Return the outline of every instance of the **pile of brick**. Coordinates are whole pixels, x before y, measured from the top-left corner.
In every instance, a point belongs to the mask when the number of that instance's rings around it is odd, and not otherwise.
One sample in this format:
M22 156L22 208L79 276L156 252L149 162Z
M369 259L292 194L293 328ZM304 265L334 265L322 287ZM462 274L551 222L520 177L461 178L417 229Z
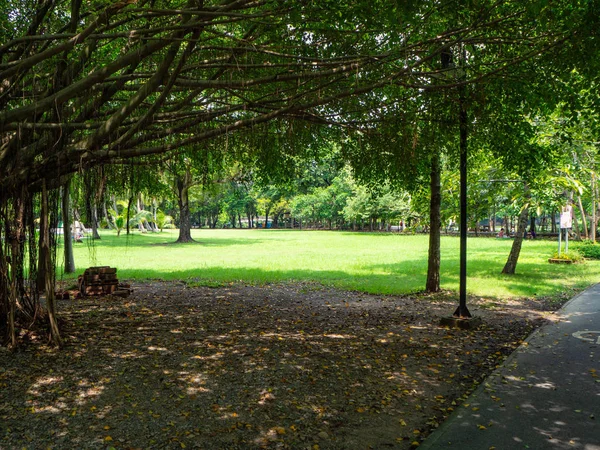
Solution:
M106 266L98 266L86 269L83 274L78 277L79 291L81 296L98 296L110 294L125 297L129 295L131 291L128 285L120 285L117 278L117 269Z

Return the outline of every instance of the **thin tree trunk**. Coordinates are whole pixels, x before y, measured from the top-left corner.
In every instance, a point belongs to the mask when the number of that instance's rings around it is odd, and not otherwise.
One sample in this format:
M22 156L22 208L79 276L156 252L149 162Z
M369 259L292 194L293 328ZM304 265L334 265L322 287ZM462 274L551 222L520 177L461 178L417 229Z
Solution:
M50 342L59 347L63 344L60 334L56 316L55 295L55 284L54 273L50 249L50 239L49 226L46 226L42 239L42 245L45 249L45 258L43 262L46 274L45 283L46 304L50 328ZM45 180L43 181L42 192L41 217L45 217L45 222L48 224L49 213L48 208L48 195Z
M582 225L584 233L585 239L589 239L588 231L587 226L587 221L585 211L582 204L581 196L577 195L579 209L582 219Z
M130 233L130 223L131 205L133 201L133 194L128 200L127 210L126 221L126 234L129 235Z
M178 195L178 202L180 213L179 236L176 242L181 243L194 242L191 236L191 223L189 205L189 188L191 187L192 179L192 175L189 169L188 168L183 176L177 177L176 184Z
M106 202L102 202L102 206L104 219L105 219L109 228L113 230L117 228L115 226L112 222L109 217L108 212L106 206Z
M580 241L581 240L581 236L577 219L574 209L572 206L573 204L573 191L570 191L569 194L568 202L571 207L572 216L573 222L573 226L572 228L574 231L576 239Z
M19 274L22 269L22 249L21 242L24 237L24 224L25 188L23 188L19 197L14 199L14 223L13 230L8 230L11 248L11 267L9 300L8 319L8 323L9 349L14 350L17 346L16 325L15 320L17 305L19 298Z
M40 214L40 231L38 245L39 252L38 253L38 269L36 283L36 287L39 292L43 292L45 288L46 284L46 277L47 277L45 261L47 248L43 244L43 239L48 227L48 219L46 215Z
M580 241L582 240L578 222L577 218L575 214L573 214L573 227L575 232L575 236L576 240Z
M136 210L137 208L137 214L139 214L144 208L144 206L141 199L141 194L142 193L138 194L137 203ZM143 219L138 220L138 228L141 233L145 233L147 232L146 228L143 223Z
M600 211L600 198L599 194L598 183L595 183L595 200L596 202L594 210L595 212L595 217L593 222L594 230L594 236L596 239L598 227L598 222L600 219L599 213Z
M153 225L153 231L156 232L162 232L162 230L159 230L157 223L157 213L158 209L157 206L156 201L154 198L152 205L152 209Z
M101 238L98 232L98 226L97 203L94 201L91 206L91 213L92 239L96 240L100 240Z
M590 227L590 238L592 242L596 242L596 226L597 222L596 215L596 200L597 196L596 183L595 173L592 173L592 190L591 188L592 196L592 215Z
M64 273L74 273L76 269L75 266L73 250L73 242L71 230L72 224L70 208L70 189L71 179L69 176L62 189L62 208L63 226L64 248Z
M438 292L440 289L440 240L441 218L441 171L439 153L436 151L432 157L430 177L430 189L431 193L430 202L430 230L429 239L428 270L426 284L426 292Z
M527 195L526 200L527 204L523 208L518 218L517 229L509 256L505 265L502 271L505 274L514 274L515 272L523 241L526 231L529 212L528 204L529 200L529 195Z

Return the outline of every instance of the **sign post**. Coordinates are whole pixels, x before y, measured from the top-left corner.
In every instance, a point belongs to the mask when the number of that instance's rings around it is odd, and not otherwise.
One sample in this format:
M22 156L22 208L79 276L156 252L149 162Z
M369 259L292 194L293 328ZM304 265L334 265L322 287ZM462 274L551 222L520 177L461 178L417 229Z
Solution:
M558 257L561 253L561 240L563 228L565 231L565 253L569 252L568 251L568 230L572 227L573 209L571 205L567 205L562 208L560 218L560 224L558 244Z

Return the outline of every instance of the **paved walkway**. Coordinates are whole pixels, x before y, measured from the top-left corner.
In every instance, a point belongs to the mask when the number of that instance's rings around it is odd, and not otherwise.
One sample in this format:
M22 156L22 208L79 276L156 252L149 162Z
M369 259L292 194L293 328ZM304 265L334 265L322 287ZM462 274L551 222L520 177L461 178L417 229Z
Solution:
M569 449L600 450L600 284L590 288L571 300L557 313L561 320L539 329L491 376L472 395L441 427L429 436L419 449L498 450L528 449L539 450Z

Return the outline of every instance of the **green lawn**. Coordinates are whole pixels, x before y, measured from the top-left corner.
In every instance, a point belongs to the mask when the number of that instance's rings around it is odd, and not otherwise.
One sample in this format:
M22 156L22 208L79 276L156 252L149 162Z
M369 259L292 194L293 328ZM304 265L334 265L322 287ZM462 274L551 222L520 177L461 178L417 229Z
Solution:
M181 245L173 243L178 236L175 230L152 234L121 235L118 239L113 232L104 232L100 241L88 241L75 245L75 259L79 274L90 265L107 265L118 267L119 279L149 279L182 280L210 285L234 281L242 281L254 284L287 281L311 281L346 289L385 294L414 292L424 289L427 266L428 236L317 231L267 230L204 230L193 230L193 236L199 243ZM588 286L600 280L600 261L588 261L584 264L568 266L547 264L547 259L557 247L556 241L524 241L516 276L500 275L513 241L487 238L470 238L468 244L468 292L475 295L501 298L529 296L553 296ZM442 237L441 283L443 289L458 290L459 258L459 240L455 237ZM58 263L62 265L62 252L59 252Z

